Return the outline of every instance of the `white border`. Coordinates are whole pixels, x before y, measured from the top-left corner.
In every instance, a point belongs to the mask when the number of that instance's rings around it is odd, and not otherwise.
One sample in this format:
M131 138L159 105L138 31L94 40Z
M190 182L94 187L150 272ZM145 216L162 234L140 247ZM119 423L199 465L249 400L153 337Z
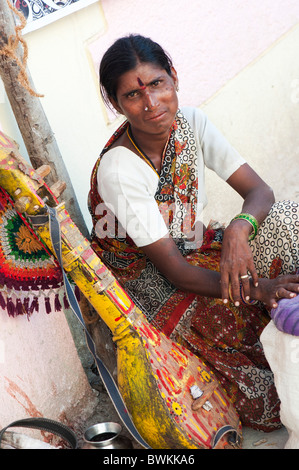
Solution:
M34 31L47 25L66 16L79 10L92 4L97 2L99 0L78 0L77 2L66 6L61 8L61 9L54 12L50 13L43 17L35 20L28 21L22 32L24 34Z

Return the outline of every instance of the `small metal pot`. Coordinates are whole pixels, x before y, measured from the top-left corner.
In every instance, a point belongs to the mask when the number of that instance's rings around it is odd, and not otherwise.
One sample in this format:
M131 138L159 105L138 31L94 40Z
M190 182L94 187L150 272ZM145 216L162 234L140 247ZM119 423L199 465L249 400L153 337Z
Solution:
M84 434L84 443L82 447L84 449L133 449L132 442L126 437L120 435L122 428L120 424L112 422L102 422L104 423L99 423L92 426L87 429Z

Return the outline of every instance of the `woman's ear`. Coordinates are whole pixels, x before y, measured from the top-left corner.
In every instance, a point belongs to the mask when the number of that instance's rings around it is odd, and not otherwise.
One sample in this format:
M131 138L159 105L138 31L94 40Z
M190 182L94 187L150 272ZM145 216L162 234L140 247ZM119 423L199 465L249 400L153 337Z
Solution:
M174 83L176 90L177 92L178 90L178 76L175 68L173 67L171 67L171 76L174 82Z

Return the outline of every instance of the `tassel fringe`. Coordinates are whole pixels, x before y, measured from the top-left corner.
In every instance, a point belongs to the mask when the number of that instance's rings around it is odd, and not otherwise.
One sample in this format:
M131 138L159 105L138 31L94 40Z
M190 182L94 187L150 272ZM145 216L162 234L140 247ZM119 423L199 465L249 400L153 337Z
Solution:
M70 306L66 295L64 289L52 289L46 291L40 290L37 295L30 296L30 290L25 297L18 291L14 289L8 289L0 291L0 309L5 310L10 317L16 317L20 315L27 315L28 319L35 312L39 312L43 311L47 314L54 312L60 312L64 309L69 309ZM79 302L80 299L80 292L76 285L74 291L76 297Z
M8 298L7 301L7 312L9 316L14 317L15 315L15 306L11 298Z
M16 315L22 315L24 313L23 310L23 305L20 299L17 299L16 306Z
M6 307L6 303L4 298L1 292L0 293L0 306L2 310L3 308L3 311Z
M65 294L63 298L64 308L67 309L70 307L69 304L68 300L66 295Z
M56 311L61 311L62 307L59 299L59 295L57 294L55 294L54 305L55 312Z

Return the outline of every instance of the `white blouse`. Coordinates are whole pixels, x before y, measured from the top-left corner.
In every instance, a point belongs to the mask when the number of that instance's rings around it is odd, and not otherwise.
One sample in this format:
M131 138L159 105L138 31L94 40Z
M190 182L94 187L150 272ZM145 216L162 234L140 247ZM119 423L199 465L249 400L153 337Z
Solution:
M154 197L157 189L159 178L155 171L141 158L125 147L118 146L105 153L101 160L97 177L98 183L98 191L103 200L112 211L128 234L139 247L145 246L159 240L169 232L160 212L157 203ZM200 217L200 213L207 203L204 169L205 166L215 171L223 180L227 180L238 168L246 162L209 120L205 114L198 108L181 108L182 112L194 131L197 146L198 160L198 218Z

